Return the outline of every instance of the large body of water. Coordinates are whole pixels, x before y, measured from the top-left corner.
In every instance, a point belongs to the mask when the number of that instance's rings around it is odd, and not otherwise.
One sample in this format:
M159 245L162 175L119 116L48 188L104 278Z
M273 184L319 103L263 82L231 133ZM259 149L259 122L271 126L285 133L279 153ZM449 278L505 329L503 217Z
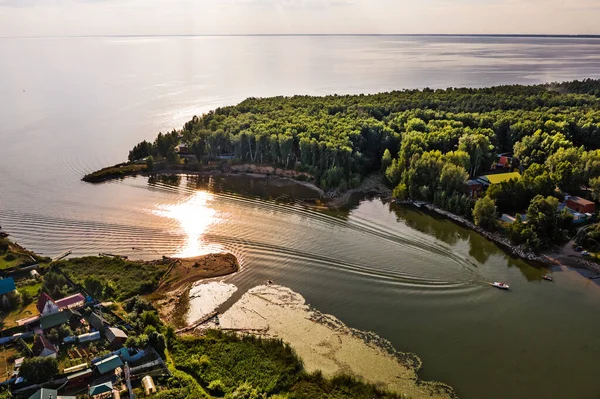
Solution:
M375 331L400 349L416 352L424 361L423 377L451 383L462 398L597 398L600 390L600 318L600 287L573 270L555 270L555 283L541 282L543 271L508 256L479 236L442 219L372 200L364 201L349 212L326 214L287 204L226 193L229 182L211 178L156 183L140 177L95 186L79 181L84 173L125 159L129 148L143 139L154 139L156 132L177 128L194 115L253 96L376 92L406 88L533 83L600 76L600 39L465 37L124 37L96 38L0 39L0 224L15 240L31 249L51 256L72 248L74 255L114 252L147 258L165 254L192 254L222 249L238 254L244 270L228 279L243 291L270 278L299 292L321 311L334 314L351 327ZM506 280L514 289L508 293L491 289L485 282Z

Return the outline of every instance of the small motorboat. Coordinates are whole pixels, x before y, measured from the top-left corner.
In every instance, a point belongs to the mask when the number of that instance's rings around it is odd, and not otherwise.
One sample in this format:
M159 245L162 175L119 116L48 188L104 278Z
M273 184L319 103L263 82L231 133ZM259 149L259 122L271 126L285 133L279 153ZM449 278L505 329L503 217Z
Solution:
M553 281L553 277L549 275L545 274L547 275L543 275L542 278L545 280L549 281Z
M510 286L506 284L501 282L493 282L493 284L492 285L497 288L505 290L509 290Z
M267 284L270 285L274 284L273 283L273 281L271 280L267 280Z

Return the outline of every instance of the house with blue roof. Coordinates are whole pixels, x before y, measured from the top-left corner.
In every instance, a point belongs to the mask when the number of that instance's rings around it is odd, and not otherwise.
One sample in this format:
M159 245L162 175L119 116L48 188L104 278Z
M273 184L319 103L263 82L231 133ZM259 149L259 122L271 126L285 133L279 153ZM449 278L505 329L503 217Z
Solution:
M7 294L15 290L16 290L16 286L13 277L9 277L4 279L0 279L0 296Z

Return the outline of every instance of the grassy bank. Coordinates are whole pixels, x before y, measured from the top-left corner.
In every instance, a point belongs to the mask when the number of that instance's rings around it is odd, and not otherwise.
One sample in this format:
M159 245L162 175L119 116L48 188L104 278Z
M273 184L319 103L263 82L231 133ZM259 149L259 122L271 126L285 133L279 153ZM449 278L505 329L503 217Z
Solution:
M94 183L98 183L113 179L118 179L139 174L147 171L147 168L145 164L129 163L125 163L123 164L119 164L101 169L92 173L85 175L82 180L87 182Z
M86 257L82 258L75 258L56 262L53 266L58 268L67 276L76 283L85 286L86 279L94 278L105 284L109 282L113 285L115 299L123 300L139 294L146 294L151 292L158 287L158 283L163 275L167 270L168 264L164 262L138 262L106 257Z
M366 399L379 398L406 398L406 396L387 392L348 376L339 376L332 379L326 379L319 373L308 374L304 371L302 362L290 347L278 340L257 338L250 336L242 336L210 330L205 336L178 338L170 342L170 353L177 369L192 377L207 392L214 397L237 398L265 398L292 399L325 398L335 399L350 398ZM176 397L192 397L178 390L181 395ZM165 392L159 397L168 397Z
M4 237L0 239L0 270L8 269L30 265L41 262L49 261L49 259L38 255L30 251L29 251L15 243L11 242L8 238Z

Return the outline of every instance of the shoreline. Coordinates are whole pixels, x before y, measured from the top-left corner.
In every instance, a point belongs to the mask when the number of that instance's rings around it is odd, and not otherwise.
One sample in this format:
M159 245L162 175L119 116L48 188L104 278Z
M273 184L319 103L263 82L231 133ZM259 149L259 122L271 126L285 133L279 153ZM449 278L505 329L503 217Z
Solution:
M443 217L459 225L475 232L499 246L502 250L510 255L531 263L540 263L547 267L554 266L563 266L588 270L593 272L600 273L600 266L590 261L584 259L570 258L570 262L565 262L565 257L561 254L557 252L552 252L537 254L527 250L522 247L513 244L504 236L498 233L490 232L476 225L472 222L462 217L442 209L432 204L426 203L418 205L413 201L409 200L403 201L395 201L394 203L400 206L408 206L423 210L423 208L430 212Z
M341 374L352 375L383 389L406 394L415 399L423 398L442 399L455 398L456 394L452 387L440 382L420 380L418 373L423 367L421 359L414 353L397 351L390 342L373 333L350 328L334 316L322 313L308 304L303 296L286 287L277 285L260 285L250 289L225 312L217 316L221 330L269 338L281 339L292 347L303 361L305 369L309 373L320 371L328 378Z
M336 190L326 192L311 181L301 180L294 177L303 176L307 179L309 175L289 170L267 166L249 164L235 165L228 166L226 170L215 168L208 170L194 170L168 167L164 169L150 172L143 170L136 170L119 174L106 174L98 178L90 178L94 174L115 168L122 164L102 169L84 176L81 180L93 184L99 184L128 177L142 176L146 177L157 176L188 176L233 177L245 176L255 179L263 179L277 186L298 184L314 191L319 196L313 200L323 203L319 204L306 203L316 209L338 210L347 207L355 196L374 196L391 201L392 191L383 181L382 175L376 172L365 176L359 187L340 193ZM294 198L305 203L312 200L311 198ZM284 173L276 173L280 170Z

